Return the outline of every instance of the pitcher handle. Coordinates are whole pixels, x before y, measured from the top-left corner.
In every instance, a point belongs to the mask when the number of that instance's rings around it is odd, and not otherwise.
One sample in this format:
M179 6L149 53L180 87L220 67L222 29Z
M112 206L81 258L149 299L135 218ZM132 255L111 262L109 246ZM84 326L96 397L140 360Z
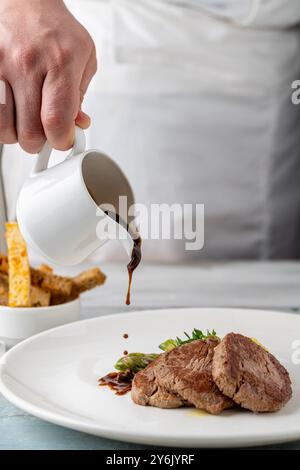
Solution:
M39 154L38 154L36 162L31 175L35 175L47 169L49 160L52 150L52 148L47 141ZM84 131L79 127L75 125L75 135L73 147L71 153L65 158L68 158L78 154L84 152L86 148L86 140Z

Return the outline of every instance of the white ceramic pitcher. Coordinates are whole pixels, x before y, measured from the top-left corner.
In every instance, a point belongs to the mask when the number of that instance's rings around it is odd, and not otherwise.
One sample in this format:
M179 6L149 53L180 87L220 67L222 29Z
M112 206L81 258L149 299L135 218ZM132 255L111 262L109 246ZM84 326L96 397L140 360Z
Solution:
M119 196L127 196L128 209L134 202L134 197L130 184L121 170L115 162L106 155L96 150L85 150L86 145L84 132L76 126L74 145L72 151L62 163L48 168L48 163L52 149L47 142L38 156L36 164L31 175L25 182L19 194L17 205L17 218L21 232L26 242L47 259L53 262L64 265L74 265L79 263L116 234L125 246L126 250L130 255L133 243L125 227L117 223L114 218L106 215L105 208L108 204L118 209Z

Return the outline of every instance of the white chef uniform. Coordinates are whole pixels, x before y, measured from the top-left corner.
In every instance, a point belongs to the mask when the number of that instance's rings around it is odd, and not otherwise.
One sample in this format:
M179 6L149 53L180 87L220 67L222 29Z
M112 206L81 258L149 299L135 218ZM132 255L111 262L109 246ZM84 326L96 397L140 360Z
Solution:
M300 78L300 10L296 0L227 1L189 0L69 0L68 5L77 18L90 30L98 49L100 70L93 81L85 102L85 107L92 117L94 123L88 133L89 145L107 152L120 164L133 186L137 201L149 205L153 203L203 203L205 207L205 242L202 251L184 251L184 241L145 240L144 245L144 258L163 261L208 259L267 258L300 258L300 106L293 105L290 98L292 81ZM18 163L14 171L12 160L5 159L5 180L11 188L10 201L14 201L16 171L19 185L24 176ZM115 244L96 255L116 256ZM21 159L20 155L9 155L13 159ZM15 209L11 202L10 213Z

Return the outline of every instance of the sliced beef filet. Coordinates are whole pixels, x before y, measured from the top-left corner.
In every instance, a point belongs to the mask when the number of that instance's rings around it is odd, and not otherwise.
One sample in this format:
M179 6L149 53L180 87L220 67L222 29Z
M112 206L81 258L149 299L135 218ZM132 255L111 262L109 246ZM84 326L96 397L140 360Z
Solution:
M212 363L214 348L218 345L219 341L214 339L209 340L198 340L178 347L169 352L162 354L152 363L143 370L137 373L133 381L132 392L132 398L135 403L142 405L149 405L164 408L175 408L183 406L194 406L200 409L203 409L213 414L217 414L233 405L232 401L221 393L213 381L212 376Z
M283 407L292 396L291 382L287 371L274 356L255 343L250 339L240 334L232 333L228 333L214 351L212 371L213 379L222 392L244 408L257 412L269 412L276 411Z
M161 360L161 356L143 370L137 373L134 378L132 385L131 396L134 402L140 405L148 405L163 408L178 408L184 406L185 402L178 396L167 391L157 383L156 376L156 371L157 363Z

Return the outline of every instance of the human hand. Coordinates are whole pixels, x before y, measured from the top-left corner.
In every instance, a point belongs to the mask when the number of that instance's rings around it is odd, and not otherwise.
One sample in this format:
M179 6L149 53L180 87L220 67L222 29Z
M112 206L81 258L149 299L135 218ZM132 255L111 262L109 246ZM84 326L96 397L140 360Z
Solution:
M91 80L97 69L95 46L90 36L83 26L68 11L62 0L0 0L0 78L5 84L5 104L0 104L0 142L6 144L19 142L23 149L30 153L38 153L47 139L53 148L61 150L68 150L73 145L75 123L82 128L88 128L91 119L81 109L81 103Z

